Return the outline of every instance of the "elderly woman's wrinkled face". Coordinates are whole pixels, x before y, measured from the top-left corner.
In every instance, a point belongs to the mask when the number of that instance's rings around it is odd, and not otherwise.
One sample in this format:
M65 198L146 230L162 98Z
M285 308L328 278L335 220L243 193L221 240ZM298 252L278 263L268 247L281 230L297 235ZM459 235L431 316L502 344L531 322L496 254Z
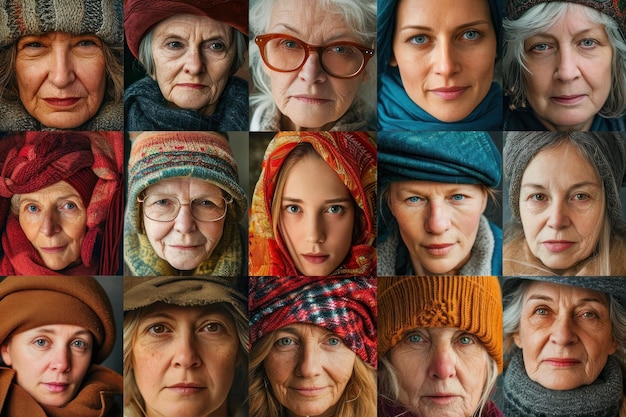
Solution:
M59 32L51 32L46 34L24 36L17 41L17 52L15 64L16 79L21 102L28 113L46 127L69 129L78 127L93 117L98 111L104 98L106 83L106 65L102 39L94 35L75 35Z
M469 184L451 184L417 180L390 183L388 202L391 212L397 221L401 237L409 251L414 271L417 275L426 274L455 274L469 259L478 231L481 216L487 205L487 195L481 186Z
M157 256L165 260L174 268L181 270L192 270L209 258L221 239L225 221L225 216L216 221L203 221L196 218L197 212L209 205L216 206L220 205L222 211L227 210L220 188L206 181L196 178L175 178L162 180L146 189L144 193L144 201L152 196L158 196L153 205L165 208L180 203L179 210L173 220L167 221L154 220L147 217L144 202L143 219L146 234Z
M21 228L28 239L40 256L47 267L53 270L61 270L75 263L80 261L82 244L86 233L87 210L78 192L66 182L62 181L34 192L20 195L18 209L18 217Z
M604 221L605 211L605 196L602 182L594 166L580 154L579 150L568 141L556 147L540 151L528 165L522 177L520 192L520 215L527 244L533 254L547 267L558 270L566 269L591 256L597 245Z
M613 53L610 41L603 25L589 21L584 11L588 7L581 5L572 5L561 19L553 26L544 32L530 37L524 42L525 62L528 72L525 76L526 82L526 98L536 115L544 126L550 130L570 131L589 130L595 116L603 106L607 99L611 88L612 60Z
M419 328L409 332L390 350L390 361L397 374L399 386L399 396L398 401L412 413L421 417L470 417L476 410L486 382L489 357L486 350L475 336L456 328L445 328Z
M155 67L155 78L164 97L172 106L189 110L195 110L205 115L212 115L227 83L236 53L233 29L227 25L204 16L182 14L172 16L156 25L153 30L152 51Z
M281 125L282 130L329 130L347 111L353 103L359 87L365 80L367 75L365 71L353 78L343 79L332 77L323 70L317 53L311 53L301 69L290 72L276 72L262 64L270 79L272 95L282 116ZM275 0L270 22L267 32L292 36L312 45L325 45L332 42L343 41L361 43L355 32L348 24L344 16L338 12L333 13L320 7L318 3L305 0Z
M393 42L393 54L390 64L398 67L404 88L411 99L425 111L443 122L457 122L465 118L478 106L488 93L492 83L496 57L497 42L495 30L491 21L489 5L486 0L465 0L461 2L454 0L433 1L429 0L400 0L396 14L397 19Z
M309 276L325 276L331 274L345 259L352 245L352 238L355 220L355 206L351 193L334 170L321 158L314 156L309 156L297 162L289 171L284 186L280 209L279 230L291 257L299 273Z
M233 384L239 344L237 330L232 317L219 305L181 307L160 303L148 307L139 322L137 332L132 346L131 363L137 387L145 403L147 417L164 416L190 417L227 415L228 411L227 396Z
M16 372L16 382L21 387L34 399L41 405L55 407L63 407L74 398L80 389L85 375L90 365L93 347L93 336L88 330L78 326L62 324L56 324L34 328L14 335L0 346L0 351L4 363Z
M518 332L514 336L515 344L522 350L525 368L529 378L547 388L555 390L569 390L591 384L595 381L606 364L608 356L616 351L617 344L612 335L612 325L609 313L608 301L605 294L595 291L567 285L542 282L532 282L526 290L523 297L523 305Z
M264 360L265 371L273 393L280 404L286 408L289 416L305 416L334 415L334 410L346 387L353 373L356 354L334 333L315 325L295 323L284 327L276 331L273 336L275 341L269 353Z

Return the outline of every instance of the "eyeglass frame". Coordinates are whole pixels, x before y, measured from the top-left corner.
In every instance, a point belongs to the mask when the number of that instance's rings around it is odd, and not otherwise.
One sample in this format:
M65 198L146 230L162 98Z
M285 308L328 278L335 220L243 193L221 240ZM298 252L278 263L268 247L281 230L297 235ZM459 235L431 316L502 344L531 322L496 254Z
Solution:
M201 220L196 218L193 212L190 207L190 212L195 221L204 222L216 222L222 220L226 215L228 211L228 206L233 203L234 199L231 195L228 195L228 198L223 195L218 196L223 199L225 203L223 215L216 219L210 220ZM163 223L170 222L174 221L179 214L182 206L187 206L191 206L191 204L196 198L192 199L189 203L182 204L176 196L163 194L151 194L154 195L161 195L169 197L172 197L178 201L179 206L175 216L170 220L157 220L150 217L145 213L145 210L143 210L143 214L150 220ZM137 202L143 204L146 198L150 197L150 195L147 196L143 193L143 200L139 195L137 198ZM198 196L201 197L207 197L205 196Z
M255 37L255 42L259 48L261 57L264 63L271 69L275 71L284 73L297 71L301 69L309 58L311 51L316 51L318 55L318 59L322 67L327 74L333 77L341 79L349 79L358 76L365 68L370 59L374 56L375 50L364 45L353 42L334 42L324 45L311 45L295 37L289 35L274 33L260 35ZM363 59L362 65L354 74L346 76L338 76L330 73L326 68L321 58L323 50L336 45L346 45L355 47L362 53ZM268 42L277 38L286 38L297 42L303 45L305 53L302 63L296 68L291 70L283 70L275 67L268 63L265 54L265 48Z

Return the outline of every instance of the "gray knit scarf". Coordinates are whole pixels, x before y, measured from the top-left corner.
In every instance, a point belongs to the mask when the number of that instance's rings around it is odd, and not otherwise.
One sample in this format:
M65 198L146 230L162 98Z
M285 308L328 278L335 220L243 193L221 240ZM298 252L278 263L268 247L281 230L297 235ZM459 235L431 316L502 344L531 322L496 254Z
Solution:
M621 369L616 359L610 356L605 367L594 383L571 390L564 391L550 390L531 380L525 370L521 351L518 351L513 357L504 375L504 393L503 416L508 417L618 417L622 395L622 374Z

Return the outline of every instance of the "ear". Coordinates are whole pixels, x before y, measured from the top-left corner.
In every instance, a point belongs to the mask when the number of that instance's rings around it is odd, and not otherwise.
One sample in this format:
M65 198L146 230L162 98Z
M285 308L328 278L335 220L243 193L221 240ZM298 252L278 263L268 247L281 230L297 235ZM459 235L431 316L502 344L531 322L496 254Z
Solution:
M618 345L617 341L613 338L612 342L610 344L608 354L613 354L616 352Z
M523 349L523 348L520 337L519 336L519 332L517 332L513 334L513 339L515 344L518 348Z
M8 348L8 346L9 342L6 342L1 345L0 346L0 353L3 361L6 366L11 366L12 363L10 354Z
M389 65L394 66L392 67L396 67L398 66L397 61L394 54L392 53L389 60Z

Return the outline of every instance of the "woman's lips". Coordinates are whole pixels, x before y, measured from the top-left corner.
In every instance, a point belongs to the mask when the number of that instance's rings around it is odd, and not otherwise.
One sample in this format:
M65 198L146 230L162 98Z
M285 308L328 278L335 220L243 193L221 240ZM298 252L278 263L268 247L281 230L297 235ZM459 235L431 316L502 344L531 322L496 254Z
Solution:
M427 245L423 246L428 253L433 256L444 256L448 254L453 248L454 244L452 243L444 243L442 244L435 244Z
M453 100L458 98L470 87L445 87L439 88L429 90L438 97L445 100Z
M562 240L549 240L543 242L544 247L550 251L551 252L561 252L567 250L573 246L575 242L568 241Z
M297 96L293 96L293 98L305 104L318 105L324 104L330 101L331 100L321 98L316 96L302 95L295 95Z
M189 395L196 394L204 390L207 387L197 384L186 384L177 384L167 387L169 390L181 395Z
M432 403L436 404L437 405L448 405L455 401L459 398L457 395L453 394L439 394L435 395L431 395L422 397L425 398Z
M329 255L315 254L303 254L302 257L308 262L314 264L320 264L325 262L329 257Z
M73 97L69 98L45 98L44 100L49 106L57 108L65 108L70 107L76 104L81 99L78 97Z
M189 83L181 83L176 85L179 87L195 89L201 89L205 88L205 85L201 84Z
M313 397L317 396L321 394L325 391L325 388L321 387L322 388L294 388L295 391L302 396Z
M576 359L564 358L549 358L542 361L554 367L563 368L571 367L579 364L581 362Z
M560 96L556 96L552 97L552 100L560 105L571 106L577 105L583 101L585 97L585 95L564 95Z
M48 391L56 393L63 392L68 389L69 385L68 383L67 383L48 382L50 383L43 383L44 386Z
M53 247L40 247L39 250L43 252L51 254L55 254L61 252L65 249L66 246L55 246Z

